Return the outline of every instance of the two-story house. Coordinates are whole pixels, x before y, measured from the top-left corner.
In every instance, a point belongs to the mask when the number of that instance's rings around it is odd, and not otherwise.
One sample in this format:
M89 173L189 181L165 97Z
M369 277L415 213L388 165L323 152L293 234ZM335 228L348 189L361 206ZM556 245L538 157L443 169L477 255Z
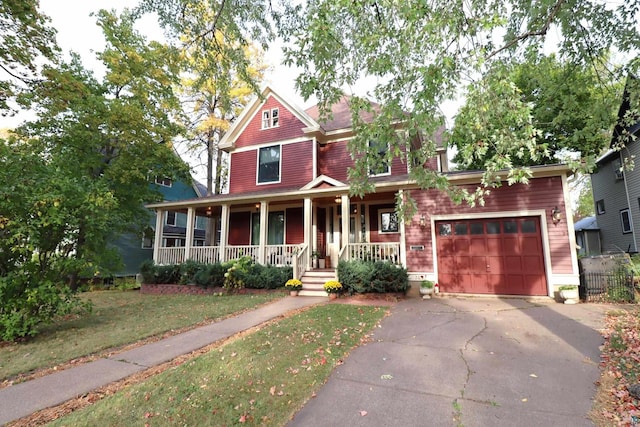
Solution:
M157 211L158 229L167 211L184 212L190 224L198 214L219 218L221 223L219 244L212 246L195 246L192 234L187 234L185 247L165 247L157 236L153 259L160 264L192 259L206 262L233 259L245 254L264 264L293 265L295 277L304 277L311 267L312 253L318 251L326 260L328 269L334 269L340 260L365 259L383 260L405 266L413 283L426 279L436 280L443 292L481 294L554 296L555 286L579 283L572 219L566 212L569 201L567 182L568 169L562 165L534 167L530 185L505 185L492 191L484 206L456 205L438 190L422 190L409 178L406 161L398 159L374 172L371 178L376 191L362 198L349 196L348 169L352 162L346 143L353 137L347 96L333 107L333 118L327 121L320 121L317 107L300 110L267 87L244 111L224 136L221 146L230 153L229 193L212 197L148 205ZM475 189L481 178L480 172L447 172L446 150L442 149L424 166L438 170L454 185ZM397 195L409 190L419 209L410 221L403 221L394 210Z
M591 181L597 221L600 230L601 248L604 253L619 252L625 252L634 253L640 251L640 230L636 230L635 225L640 224L640 169L637 164L632 166L634 159L640 159L640 117L636 114L640 105L640 82L636 77L629 75L618 114L618 122L613 131L611 144L611 148L596 161L597 167L591 177ZM625 145L620 149L621 141Z

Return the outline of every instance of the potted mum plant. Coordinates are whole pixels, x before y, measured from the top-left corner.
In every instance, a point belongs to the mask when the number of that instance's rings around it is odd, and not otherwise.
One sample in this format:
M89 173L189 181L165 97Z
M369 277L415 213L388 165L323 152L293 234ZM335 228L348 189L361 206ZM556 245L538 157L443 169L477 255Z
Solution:
M334 299L337 298L338 292L339 294L342 290L342 286L340 282L335 280L331 280L324 283L324 289L329 295L330 299Z
M434 291L434 282L429 280L423 280L420 284L420 293L423 297L423 299L430 299Z
M290 295L293 296L297 296L299 291L302 289L302 283L300 280L296 279L289 279L285 284L285 288L290 291Z

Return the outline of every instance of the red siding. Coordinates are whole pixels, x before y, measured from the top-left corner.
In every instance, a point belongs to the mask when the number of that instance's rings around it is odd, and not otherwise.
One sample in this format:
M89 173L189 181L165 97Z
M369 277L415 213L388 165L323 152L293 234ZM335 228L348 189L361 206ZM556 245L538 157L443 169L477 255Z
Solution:
M370 240L372 243L385 242L400 242L400 233L379 233L379 211L382 209L394 209L396 205L392 204L387 204L385 205L373 205L369 207Z
M228 244L233 245L250 245L250 222L251 216L250 212L231 212L229 220L229 233Z
M235 142L236 148L240 148L260 144L279 141L304 136L302 130L306 125L274 98L270 95L263 106L257 110L254 116ZM262 111L275 108L279 108L279 126L268 129L261 129L262 125Z
M290 208L286 210L286 244L299 244L304 242L304 229L303 208Z
M548 212L556 206L566 213L563 196L562 181L560 177L532 179L529 185L504 186L493 190L485 199L485 206L472 208L464 204L454 205L446 195L435 190L413 191L411 193L418 203L418 215L425 214L426 226L422 228L414 221L406 226L407 262L410 271L426 271L433 270L433 261L431 236L430 215L465 214L476 214L486 212L541 210ZM552 273L559 274L569 274L573 273L567 223L564 219L555 226L547 217ZM425 245L424 251L410 250L410 245ZM469 191L475 190L475 186L468 186Z
M320 147L318 164L319 174L323 174L343 182L347 183L347 172L349 167L353 166L350 153L347 146L347 141L336 141ZM392 162L391 167L391 175L403 175L407 173L406 163L406 159L395 157Z
M313 179L312 154L313 144L312 140L299 143L281 145L281 182L277 183L261 185L256 185L257 163L257 150L252 150L240 152L235 152L231 154L231 163L229 193L233 194L265 190L273 188L280 188L296 186L302 187Z

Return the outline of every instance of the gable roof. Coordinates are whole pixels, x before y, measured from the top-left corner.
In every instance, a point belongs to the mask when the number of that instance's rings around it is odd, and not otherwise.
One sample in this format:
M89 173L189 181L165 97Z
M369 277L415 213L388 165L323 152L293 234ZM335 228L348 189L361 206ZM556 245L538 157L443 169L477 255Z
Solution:
M314 129L319 127L318 123L303 110L287 101L267 85L262 91L260 96L255 96L245 108L240 115L234 122L229 129L220 140L219 149L229 149L234 147L235 142L256 114L260 111L261 107L265 104L268 98L273 97L289 111L293 114L308 128Z
M574 230L576 231L587 230L599 230L596 217L594 216L590 216L577 221L574 225Z
M326 121L320 121L320 110L318 104L315 105L306 109L305 112L317 122L318 122L325 131L330 132L342 129L348 129L352 127L351 112L349 106L352 97L348 95L343 94L338 101L331 106L331 114ZM380 110L380 105L374 102L370 102L374 112L361 112L361 117L365 122L369 122L373 121L374 113Z

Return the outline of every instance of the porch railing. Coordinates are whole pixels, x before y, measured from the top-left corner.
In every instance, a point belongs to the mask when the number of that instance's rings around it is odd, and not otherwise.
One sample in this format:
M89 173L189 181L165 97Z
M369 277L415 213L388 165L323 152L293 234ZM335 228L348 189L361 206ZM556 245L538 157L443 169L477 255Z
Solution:
M160 265L179 264L184 262L185 251L185 247L160 247L158 251L158 259L154 262Z
M300 245L296 244L288 244L284 245L266 245L265 264L269 265L284 266L291 266L293 263L293 259L295 255L299 250Z
M227 246L222 261L233 260L246 256L251 257L254 261L258 261L259 257L259 253L260 245L238 245L236 246Z
M220 250L218 246L199 246L191 248L188 258L197 262L210 264L215 263L219 261Z
M308 267L309 252L307 245L302 244L298 246L298 250L295 254L294 252L292 268L293 266L293 279L300 279Z
M383 261L387 261L396 264L401 264L400 255L400 243L393 242L391 243L350 243L347 250L347 259L352 260Z

